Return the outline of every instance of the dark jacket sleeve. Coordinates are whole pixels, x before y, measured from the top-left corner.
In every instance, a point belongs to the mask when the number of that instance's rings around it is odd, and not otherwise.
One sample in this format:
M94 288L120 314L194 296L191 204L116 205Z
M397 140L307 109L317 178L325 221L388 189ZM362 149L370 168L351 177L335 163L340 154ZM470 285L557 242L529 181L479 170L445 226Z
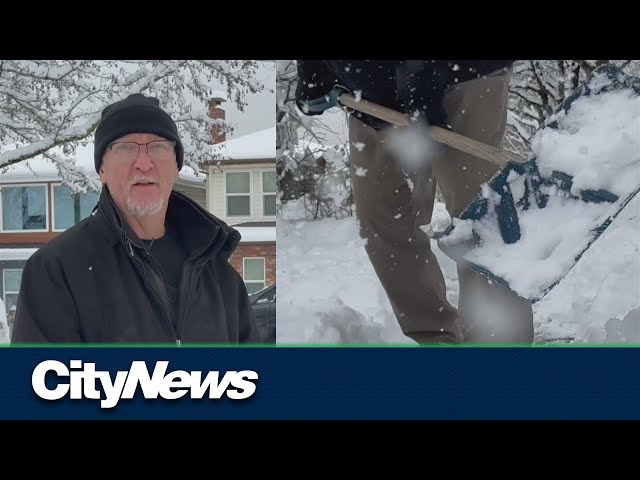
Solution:
M298 81L295 94L296 104L300 111L307 115L318 115L323 112L310 112L305 106L306 101L318 99L329 93L338 81L337 77L331 72L323 61L319 60L297 60Z
M421 117L431 125L447 128L448 124L447 114L444 107L444 94L450 83L450 68L446 63L426 60L403 60L396 63L396 101L401 105L404 112L414 118Z
M417 113L433 125L446 126L446 116L442 102L445 90L448 85L448 67L439 62L424 60L413 61L407 60L382 61L342 60L297 60L297 66L299 79L296 91L296 103L299 109L307 115L316 115L323 112L310 112L305 106L306 101L318 99L327 94L337 83L353 93L359 91L363 99L413 115ZM355 110L354 115L373 128L378 129L388 126L386 122Z
M79 332L78 313L61 264L58 259L50 255L44 249L40 249L28 259L23 270L11 341L12 344L23 343L79 343L83 341Z

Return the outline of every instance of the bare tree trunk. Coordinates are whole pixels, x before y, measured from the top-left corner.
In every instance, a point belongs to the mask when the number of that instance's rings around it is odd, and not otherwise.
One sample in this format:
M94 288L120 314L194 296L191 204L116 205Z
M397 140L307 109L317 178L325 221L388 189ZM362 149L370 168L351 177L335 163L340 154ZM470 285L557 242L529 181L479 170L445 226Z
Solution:
M572 90L574 90L579 86L580 80L580 74L581 68L580 64L576 61L574 61L573 67L571 73L571 84Z

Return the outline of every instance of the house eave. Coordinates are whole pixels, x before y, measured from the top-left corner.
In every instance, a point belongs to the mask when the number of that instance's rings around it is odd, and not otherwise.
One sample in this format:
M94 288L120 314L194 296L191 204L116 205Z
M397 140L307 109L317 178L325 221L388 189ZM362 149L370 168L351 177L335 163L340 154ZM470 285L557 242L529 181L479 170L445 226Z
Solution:
M225 166L238 165L247 165L258 164L262 165L267 164L276 164L276 158L258 158L256 159L240 159L218 160L203 162L201 166L210 167L217 167L224 168Z

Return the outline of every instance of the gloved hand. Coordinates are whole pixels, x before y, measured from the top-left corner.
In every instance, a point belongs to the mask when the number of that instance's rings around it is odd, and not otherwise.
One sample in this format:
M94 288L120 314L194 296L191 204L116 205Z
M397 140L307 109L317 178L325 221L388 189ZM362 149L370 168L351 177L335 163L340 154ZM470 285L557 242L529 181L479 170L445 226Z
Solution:
M332 98L330 94L331 90L338 81L336 77L321 60L297 60L298 77L298 83L296 88L295 97L296 104L300 111L306 115L320 115L327 109L335 106L336 100Z
M344 87L336 86L330 91L321 97L308 100L301 100L298 102L298 106L303 113L310 115L318 115L329 109L340 105L339 100L340 94L348 92Z
M345 92L345 90L340 88L334 88L325 95L321 97L308 100L300 100L298 103L298 108L307 115L320 115L326 110L338 106L340 102L338 101L341 94Z

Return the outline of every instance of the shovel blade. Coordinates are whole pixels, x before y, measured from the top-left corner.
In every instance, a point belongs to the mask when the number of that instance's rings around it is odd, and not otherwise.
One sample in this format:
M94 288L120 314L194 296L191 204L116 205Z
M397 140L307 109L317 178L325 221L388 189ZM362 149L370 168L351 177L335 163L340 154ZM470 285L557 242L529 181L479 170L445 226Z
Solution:
M456 262L467 266L532 303L539 301L562 280L640 190L640 156L634 148L620 151L630 152L626 158L614 158L607 162L596 162L586 158L591 152L582 146L573 163L556 160L555 154L533 156L525 163L508 162L483 186L481 191L449 226L438 240L439 249ZM596 114L593 120L583 113L608 95L619 94L628 96L630 102L640 101L640 78L628 76L612 64L597 68L586 81L558 107L536 134L553 135L558 149L564 148L562 142L574 142L581 129L592 128L599 121ZM606 141L627 141L640 143L640 123L626 126L627 136L610 137ZM604 185L586 185L581 175L587 169L592 179L602 178ZM613 182L605 180L611 176L611 169L620 169L621 181ZM640 107L635 104L629 108L637 108L640 115ZM634 122L640 122L639 117L633 116ZM575 120L581 114L581 123Z

